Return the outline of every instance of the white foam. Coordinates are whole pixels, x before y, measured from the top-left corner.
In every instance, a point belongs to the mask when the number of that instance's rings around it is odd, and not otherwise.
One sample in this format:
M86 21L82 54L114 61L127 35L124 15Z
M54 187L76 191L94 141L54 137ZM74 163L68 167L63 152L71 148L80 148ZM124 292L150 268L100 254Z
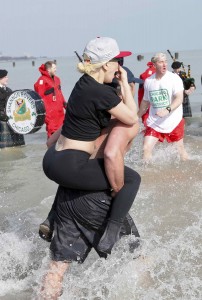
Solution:
M33 246L34 248L33 242L27 239L23 240L18 238L15 233L4 233L0 232L0 247L1 251L0 258L1 256L0 278L1 278L0 283L0 296L5 295L5 294L23 290L27 288L31 282L32 271L30 268L30 252L33 251Z

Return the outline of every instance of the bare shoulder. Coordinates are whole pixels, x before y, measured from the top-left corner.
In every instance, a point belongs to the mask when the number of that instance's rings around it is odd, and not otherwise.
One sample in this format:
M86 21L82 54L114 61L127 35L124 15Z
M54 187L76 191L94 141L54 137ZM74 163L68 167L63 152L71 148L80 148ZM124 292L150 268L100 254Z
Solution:
M105 150L109 150L109 148L112 152L112 149L118 149L123 152L127 149L128 146L139 132L139 124L137 123L133 125L130 126L122 123L121 122L117 122L115 126L112 129L109 135L108 136L107 142Z
M122 123L118 121L117 122L116 124L111 131L111 134L124 136L126 140L127 139L132 139L138 134L139 130L139 123L137 122L133 125L127 125Z

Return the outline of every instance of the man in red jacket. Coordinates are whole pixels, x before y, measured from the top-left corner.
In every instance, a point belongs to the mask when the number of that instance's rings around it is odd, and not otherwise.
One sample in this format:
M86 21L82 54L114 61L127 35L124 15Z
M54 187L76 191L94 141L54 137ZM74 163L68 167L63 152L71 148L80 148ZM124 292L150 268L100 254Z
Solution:
M154 65L152 61L153 57L150 62L147 63L148 68L140 75L140 79L142 79L144 81L154 73L156 72L155 66ZM139 108L142 101L144 93L144 84L140 84L139 86L138 95L138 102ZM149 107L148 109L142 116L142 121L145 126L146 126L146 119L148 118L149 112Z
M35 90L41 97L43 99L46 111L46 115L45 120L47 134L49 138L58 128L60 128L63 123L64 117L64 109L66 105L65 99L61 91L60 78L55 75L56 71L56 65L54 61L47 61L46 63L41 65L39 68L41 75L37 81L34 85Z

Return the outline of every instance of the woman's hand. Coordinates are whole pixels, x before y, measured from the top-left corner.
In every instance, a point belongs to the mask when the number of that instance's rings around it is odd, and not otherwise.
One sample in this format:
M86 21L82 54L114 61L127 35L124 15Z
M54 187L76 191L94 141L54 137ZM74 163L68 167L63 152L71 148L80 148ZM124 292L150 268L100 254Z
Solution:
M118 72L116 72L115 76L117 79L120 85L124 83L127 83L128 85L128 81L127 74L126 70L119 65L118 66Z

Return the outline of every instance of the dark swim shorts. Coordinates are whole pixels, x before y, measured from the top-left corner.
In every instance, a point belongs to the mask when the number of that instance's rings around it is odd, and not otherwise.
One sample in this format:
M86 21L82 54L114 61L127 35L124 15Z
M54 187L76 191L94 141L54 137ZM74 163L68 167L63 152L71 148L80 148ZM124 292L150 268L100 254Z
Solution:
M54 226L54 236L51 242L50 248L51 252L51 258L56 261L75 261L83 263L91 249L94 248L100 257L106 257L106 254L102 253L97 250L97 245L104 231L110 211L111 199L110 193L106 191L101 191L95 192L72 190L59 186L56 198L57 204ZM132 219L128 214L123 224L121 231L121 236L128 235L134 235L139 238L138 231ZM133 248L139 247L139 242L137 239L137 242Z

